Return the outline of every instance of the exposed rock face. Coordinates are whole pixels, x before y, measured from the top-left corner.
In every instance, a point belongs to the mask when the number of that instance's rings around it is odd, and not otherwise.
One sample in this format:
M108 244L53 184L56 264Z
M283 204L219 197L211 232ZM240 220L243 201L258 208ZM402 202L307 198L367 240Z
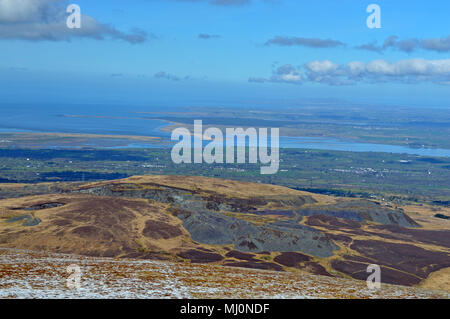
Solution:
M194 209L206 209L206 202L199 196L195 196L195 194L186 190L161 186L155 187L144 187L151 185L132 184L124 183L122 184L114 184L89 187L84 187L77 191L81 193L92 194L100 196L113 196L122 197L141 198L150 199L158 202L170 204L176 204L182 208L188 207Z
M23 226L29 226L29 227L38 225L42 221L40 218L36 218L31 215L25 214L23 215L21 215L13 217L7 220L8 223L18 222L19 221L23 221Z
M110 184L98 186L87 187L83 187L76 191L81 193L92 194L100 196L113 196L139 198L143 198L152 200L163 203L175 205L180 208L189 211L216 211L221 212L225 211L232 212L257 212L258 207L273 203L283 206L291 206L300 207L306 203L313 203L314 201L308 196L274 196L239 198L228 197L209 191L199 191L147 183L141 184L122 183L120 184Z
M31 206L30 207L18 208L26 211L34 211L39 210L52 208L59 207L63 206L64 204L54 202L56 203L44 203Z
M448 216L441 214L435 214L434 217L447 220L450 220L450 216Z
M300 225L293 227L280 226L275 224L266 224L263 226L258 226L246 221L221 214L212 212L197 212L199 213L181 214L177 216L183 220L183 225L190 233L193 240L202 243L218 245L226 245L233 244L236 250L245 252L278 251L301 251L314 256L323 257L332 256L333 250L338 248L333 242L325 237L321 232L309 227Z

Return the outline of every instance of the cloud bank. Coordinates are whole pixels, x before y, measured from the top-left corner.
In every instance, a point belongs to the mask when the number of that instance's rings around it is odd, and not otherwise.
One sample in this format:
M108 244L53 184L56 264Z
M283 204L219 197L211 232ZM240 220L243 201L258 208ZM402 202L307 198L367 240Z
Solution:
M303 76L301 70L289 64L287 64L274 69L271 76L268 80L262 77L253 77L249 78L249 82L258 83L271 82L278 83L282 83L301 84L303 80Z
M385 39L385 40L381 45L376 41L360 45L355 47L356 49L365 50L382 53L389 49L410 53L420 50L425 50L439 52L450 52L450 36L438 38L421 39L413 38L400 40L397 36L393 35ZM334 48L347 46L347 44L337 40L331 39L310 38L298 37L275 36L265 42L265 46L274 46L272 45L288 47L291 46L296 46L316 48Z
M266 41L265 45L268 46L272 45L285 46L300 46L316 48L330 48L342 46L345 46L345 44L339 41L331 39L308 38L298 37L291 37L277 36L273 38Z
M80 29L69 29L66 25L66 21L67 17L66 8L68 4L65 0L0 0L0 38L7 39L17 39L33 41L69 41L74 38L89 38L98 40L102 40L108 38L121 40L133 44L145 42L149 37L145 31L138 29L134 29L127 33L119 30L108 24L101 23L92 17L86 15L82 15L82 24Z
M249 82L258 83L270 82L300 84L307 82L319 83L331 85L353 85L361 82L368 83L398 82L412 84L412 83L429 82L444 84L450 82L450 59L436 60L428 60L416 58L391 62L382 59L376 60L366 63L358 61L353 61L346 64L340 64L334 63L328 60L320 61L312 61L296 68L289 64L279 67L272 71L272 75L268 78L249 78Z
M220 35L208 34L202 33L198 35L199 40L200 39L206 40L213 39L217 39L222 37Z
M184 80L188 80L192 78L189 76L180 77L166 72L165 71L161 71L154 74L154 77L158 79L164 79L177 82Z
M403 40L399 40L398 36L391 36L386 39L382 45L379 45L376 41L358 46L355 48L359 49L372 51L382 53L388 49L392 49L408 53L411 53L420 49L425 50L439 52L450 52L450 36L439 38L420 39L414 38Z

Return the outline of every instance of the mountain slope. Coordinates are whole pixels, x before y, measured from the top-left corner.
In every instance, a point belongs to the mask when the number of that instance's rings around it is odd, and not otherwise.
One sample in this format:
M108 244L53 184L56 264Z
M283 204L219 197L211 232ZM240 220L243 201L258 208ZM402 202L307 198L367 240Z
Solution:
M199 177L173 176L144 176L75 186L65 193L33 196L0 200L0 247L40 250L93 256L165 260L177 262L208 263L227 266L294 272L302 271L333 277L348 277L365 280L369 274L365 271L369 264L380 264L382 271L382 282L405 285L432 284L430 273L442 274L450 265L450 231L447 227L428 229L425 223L418 223L400 209L394 209L372 201L341 199L298 191L278 186Z

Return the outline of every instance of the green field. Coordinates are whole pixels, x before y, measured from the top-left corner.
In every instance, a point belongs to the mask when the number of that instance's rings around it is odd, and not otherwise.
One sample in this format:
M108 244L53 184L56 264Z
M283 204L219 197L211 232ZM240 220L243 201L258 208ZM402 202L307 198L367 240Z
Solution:
M304 190L341 196L359 197L420 202L433 202L437 204L447 205L450 198L450 159L425 157L410 155L379 153L363 153L294 149L280 149L280 171L273 175L260 175L260 164L174 164L170 157L170 149L137 149L135 150L0 150L0 183L31 183L59 181L63 182L105 180L121 178L133 175L160 174L192 175L224 178L276 184Z

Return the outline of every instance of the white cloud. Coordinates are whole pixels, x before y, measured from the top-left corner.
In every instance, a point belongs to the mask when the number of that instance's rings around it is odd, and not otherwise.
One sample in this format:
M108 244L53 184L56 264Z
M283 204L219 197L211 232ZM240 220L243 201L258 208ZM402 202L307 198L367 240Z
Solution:
M289 64L287 64L278 67L272 71L272 74L269 79L261 77L251 77L247 80L252 83L263 83L267 82L280 83L301 84L303 82L303 78L302 73L299 68L297 68Z
M429 77L450 75L450 59L440 60L428 60L416 58L414 59L402 60L397 62L389 63L384 60L378 60L370 62L366 66L366 72L369 74L379 75L396 76L400 77L405 76L427 76Z
M347 64L347 70L349 74L349 76L353 77L357 77L361 75L365 72L365 69L366 67L364 63L359 61L352 61Z
M429 60L416 58L390 62L382 59L376 60L366 63L359 61L353 61L346 64L337 64L328 60L322 61L312 61L304 64L303 68L305 72L302 73L302 68L294 68L290 65L283 66L274 71L269 81L276 82L287 82L287 83L307 81L332 85L346 85L355 84L359 82L373 83L380 82L392 82L415 83L421 82L446 83L450 82L450 59L436 60ZM295 71L295 82L293 77L285 75L293 75ZM265 82L260 79L257 81L252 80L252 82ZM307 77L302 77L303 73Z
M388 81L414 83L415 82L441 82L450 79L450 59L438 60L429 60L417 58L413 59L408 59L395 62L390 62L381 59L372 61L367 63L356 61L351 62L346 65L339 66L344 72L334 75L339 78L355 81L378 82L384 82Z
M296 84L300 84L302 81L302 74L299 69L294 67L294 66L288 64L279 67L275 70L269 80L269 81L274 82L289 83Z
M305 66L309 71L320 74L332 73L336 71L338 69L339 65L332 62L328 60L323 60L325 61L315 61L305 64Z

